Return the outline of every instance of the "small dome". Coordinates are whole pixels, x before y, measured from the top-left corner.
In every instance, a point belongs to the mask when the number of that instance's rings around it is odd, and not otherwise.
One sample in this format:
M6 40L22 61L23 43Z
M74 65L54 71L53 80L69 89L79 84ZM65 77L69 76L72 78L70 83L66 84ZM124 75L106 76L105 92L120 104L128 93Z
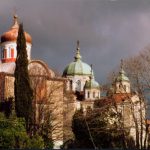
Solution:
M126 75L125 71L122 69L121 70L119 73L118 77L116 79L117 82L124 81L128 81L129 83L129 79Z
M121 63L120 70L119 74L115 81L119 82L122 81L128 81L129 83L129 79L126 75L125 71L123 69L123 60L121 58Z
M80 54L79 41L77 41L77 50L76 54L74 58L75 58L74 62L71 62L65 69L63 73L63 76L72 75L89 75L87 76L91 75L91 68L88 64L84 63L81 59L82 58ZM93 74L93 71L92 72Z
M99 89L100 87L99 83L97 81L96 82L94 78L93 78L88 81L86 81L85 88L86 89L91 89L95 88Z
M19 27L18 21L18 17L16 16L14 16L14 24L9 31L5 32L1 37L1 43L6 42L12 41L16 41L17 39ZM30 35L26 32L24 32L26 40L26 42L31 43L32 43L32 39Z

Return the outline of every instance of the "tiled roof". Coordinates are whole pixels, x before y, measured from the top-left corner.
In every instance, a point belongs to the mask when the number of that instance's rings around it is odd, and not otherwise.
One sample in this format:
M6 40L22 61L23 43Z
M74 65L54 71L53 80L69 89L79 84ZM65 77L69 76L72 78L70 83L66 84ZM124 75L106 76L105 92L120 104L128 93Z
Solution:
M131 94L125 93L118 93L116 94L115 94L111 97L116 101L114 102L119 103L124 101L130 98L131 96Z

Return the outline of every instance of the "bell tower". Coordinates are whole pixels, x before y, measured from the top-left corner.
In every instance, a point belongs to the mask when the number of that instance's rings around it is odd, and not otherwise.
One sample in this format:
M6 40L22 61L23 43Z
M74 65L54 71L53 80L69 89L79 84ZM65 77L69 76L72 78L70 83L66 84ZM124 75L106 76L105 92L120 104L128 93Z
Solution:
M14 20L13 24L9 30L4 33L3 34L1 37L1 45L0 43L1 49L1 62L4 63L10 63L15 62L17 55L17 45L16 41L17 43L17 38L18 34L19 26L18 16L16 15L14 15ZM26 48L29 61L31 58L31 54L32 40L31 36L26 32L24 32L26 40Z
M115 85L115 93L130 93L131 92L130 87L130 81L125 72L123 68L123 61L121 58L121 61L120 70L118 75L116 79L115 80L114 87Z

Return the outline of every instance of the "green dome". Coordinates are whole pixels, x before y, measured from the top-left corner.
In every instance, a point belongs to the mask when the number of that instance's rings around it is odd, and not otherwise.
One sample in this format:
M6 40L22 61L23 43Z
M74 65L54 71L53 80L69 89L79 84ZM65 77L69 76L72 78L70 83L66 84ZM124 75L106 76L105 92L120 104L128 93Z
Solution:
M125 71L122 69L121 70L119 73L118 78L117 76L116 81L120 82L121 81L129 81L129 79L126 75Z
M86 89L90 89L95 88L99 89L100 87L99 83L97 81L96 82L94 78L93 78L88 81L86 81L85 88Z
M65 69L63 73L63 76L70 75L91 75L91 67L87 64L81 61L82 60L76 60L78 61L71 62Z
M72 62L67 66L63 72L63 76L72 75L91 75L91 68L88 64L84 63L81 59L82 58L80 54L79 41L77 43L77 50L76 54L74 58L75 58L74 62ZM92 73L93 75L93 70Z

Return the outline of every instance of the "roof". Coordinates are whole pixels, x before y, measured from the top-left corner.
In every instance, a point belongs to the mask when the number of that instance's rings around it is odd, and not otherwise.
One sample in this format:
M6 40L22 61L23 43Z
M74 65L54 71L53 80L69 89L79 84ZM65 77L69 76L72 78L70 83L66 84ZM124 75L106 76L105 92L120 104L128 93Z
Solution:
M85 63L81 60L82 56L81 57L80 52L79 43L77 43L77 49L76 54L74 58L76 59L68 65L67 66L63 72L63 76L64 76L73 75L71 76L78 75L91 75L91 67L87 64ZM93 71L92 72L93 74Z
M121 81L129 81L129 79L126 75L125 71L122 69L121 69L117 78L116 77L116 81L120 82Z
M128 81L129 83L129 79L126 75L125 71L123 69L123 60L121 58L121 62L120 71L118 77L116 79L117 82L124 81Z
M128 97L131 97L131 94L127 93L118 93L116 94L115 94L111 97L116 101L114 102L119 103L124 101L130 98Z
M95 81L94 77L92 78L88 81L86 81L85 85L85 89L90 89L95 88L99 89L100 87L99 83L96 81Z
M81 61L82 60L79 60L72 62L68 65L67 66L64 71L63 74L63 76L72 75L90 75L91 73L91 67L87 64Z
M102 98L98 100L95 100L95 108L99 108L112 105L114 104L114 102L112 98L104 97L106 98Z
M11 41L16 41L18 36L19 25L18 20L18 18L15 14L14 19L14 23L12 27L6 32L1 36L1 43ZM32 43L32 39L30 35L26 32L24 32L26 40L26 42L31 43Z
M146 124L150 125L150 120L148 118L146 121Z

